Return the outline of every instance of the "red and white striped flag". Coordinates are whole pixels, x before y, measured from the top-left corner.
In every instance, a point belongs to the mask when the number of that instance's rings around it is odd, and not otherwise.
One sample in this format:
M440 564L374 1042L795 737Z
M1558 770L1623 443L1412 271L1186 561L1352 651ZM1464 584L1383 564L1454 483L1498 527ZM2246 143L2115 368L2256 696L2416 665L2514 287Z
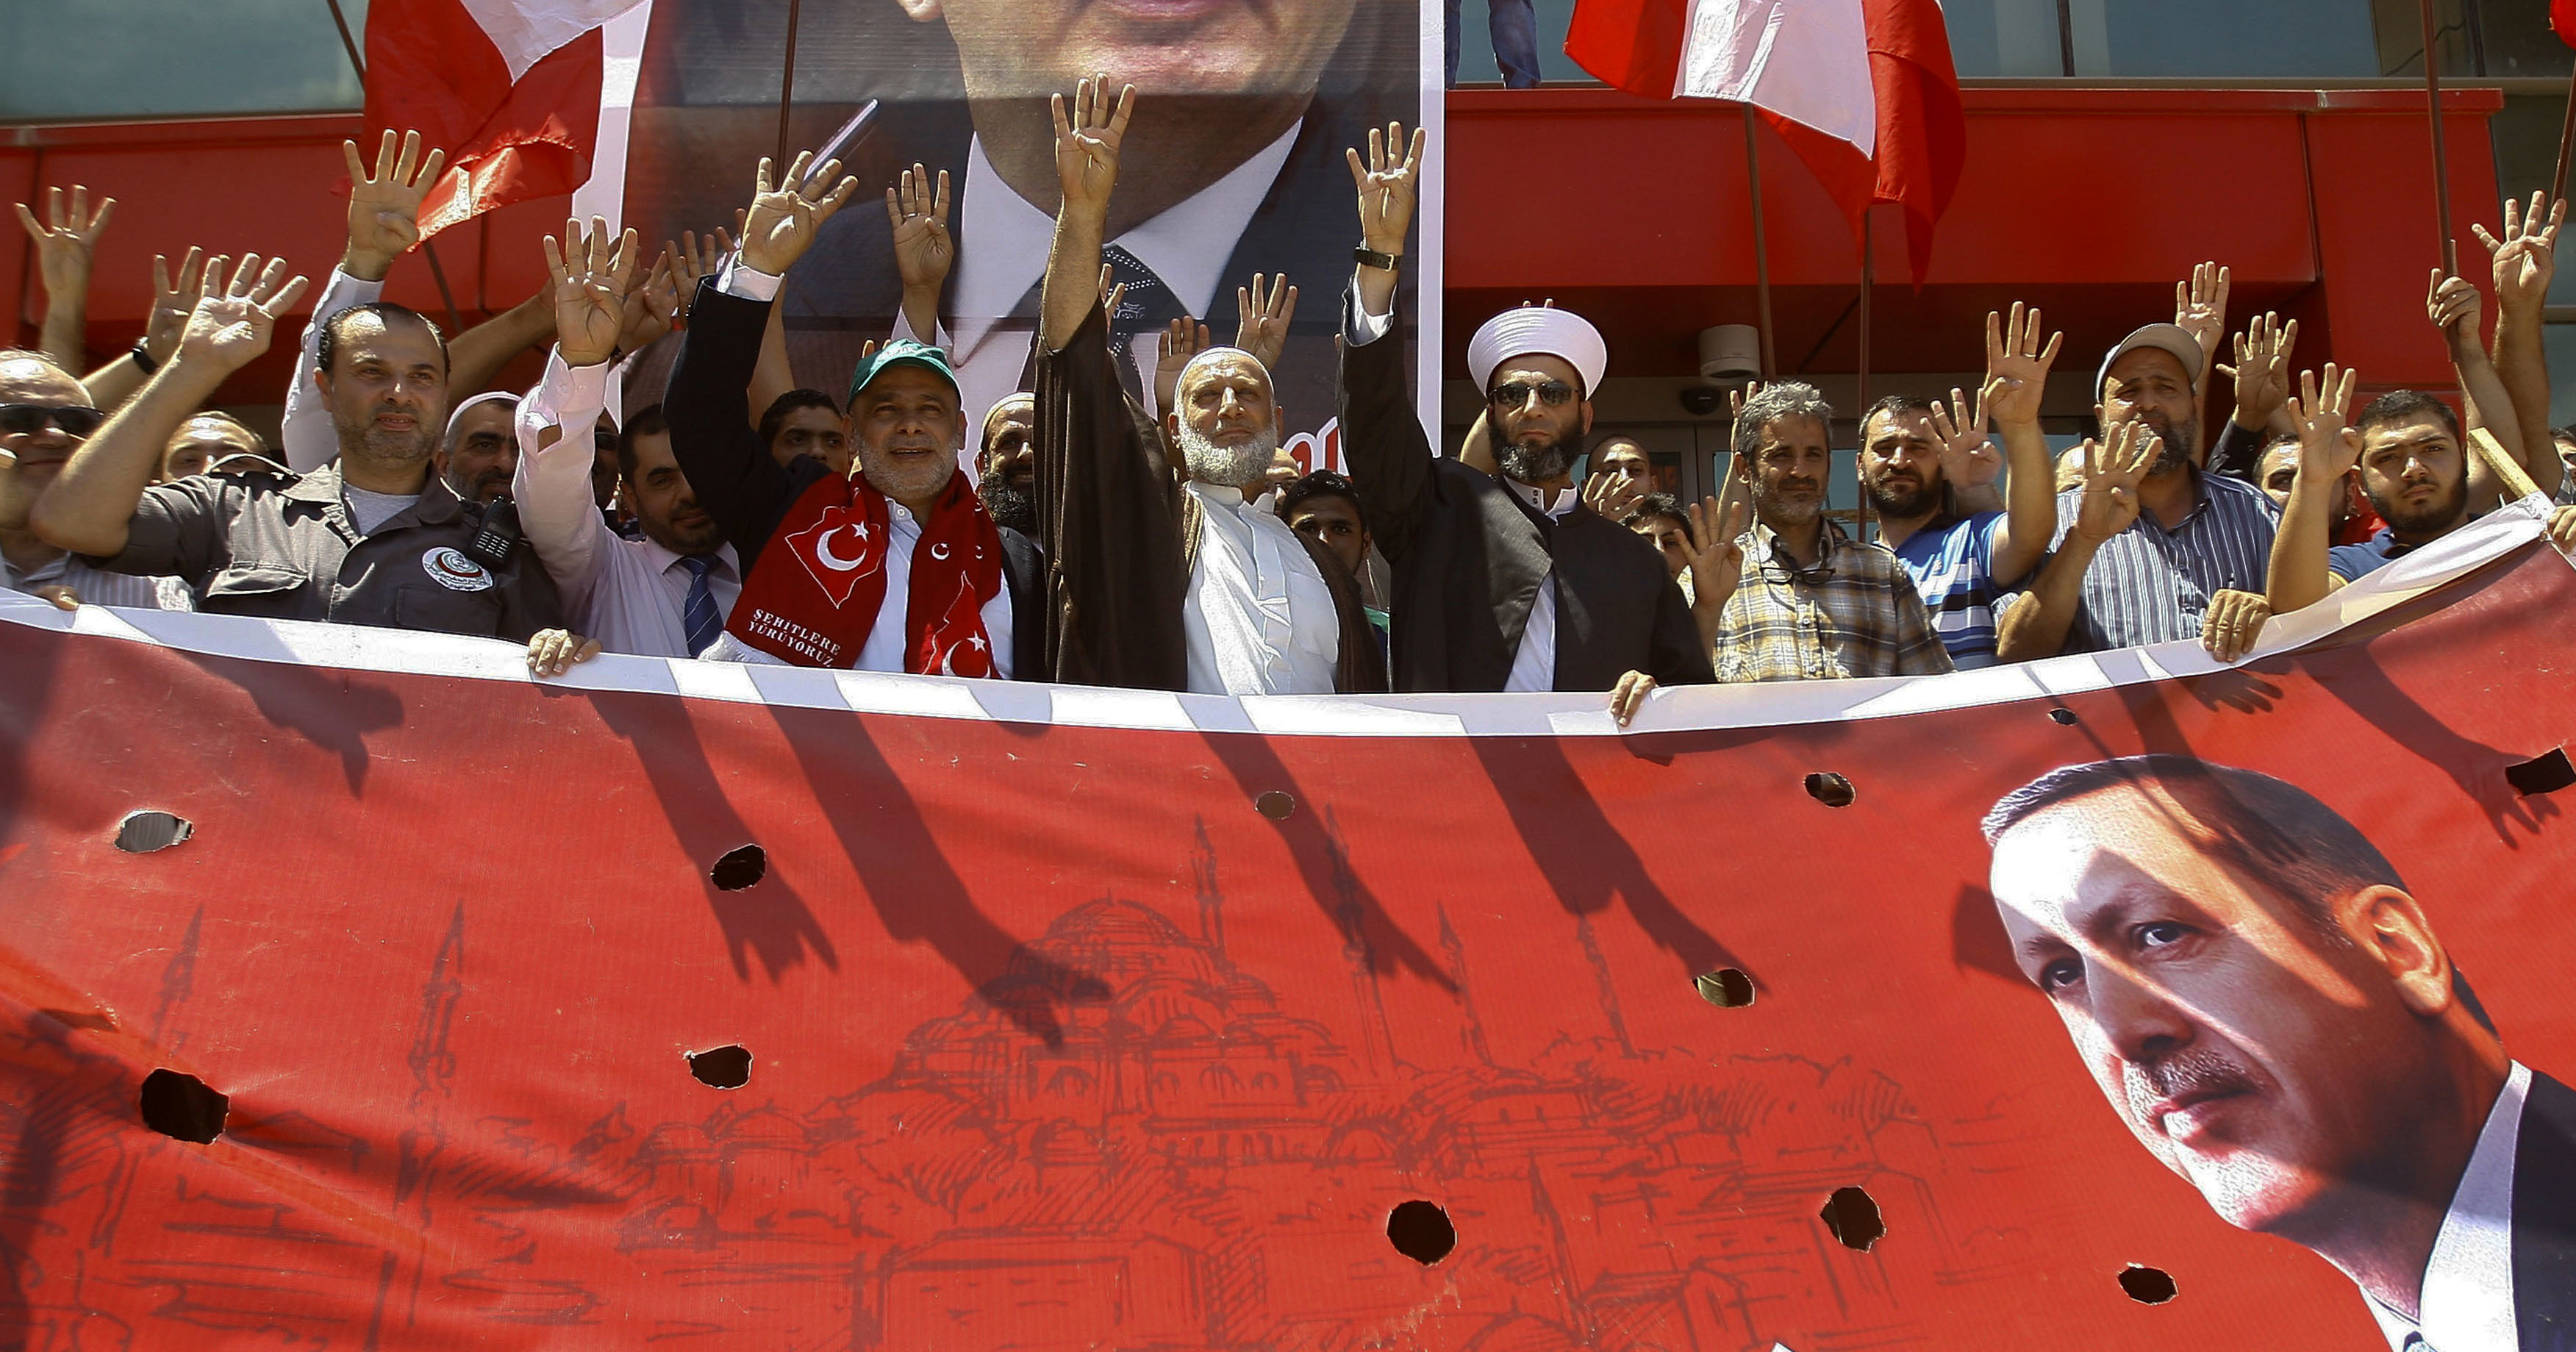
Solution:
M587 180L598 133L603 69L601 25L636 6L640 0L402 0L370 6L366 32L368 132L418 130L427 145L448 150L448 168L423 202L419 219L424 237L507 204L571 192Z
M1906 213L1914 278L1919 284L1928 268L1932 231L1954 194L1965 156L1965 125L1944 22L1936 0L1579 0L1565 46L1570 58L1607 83L1647 97L1704 97L1753 105L1841 204L1857 232L1862 214L1873 202L1898 203Z

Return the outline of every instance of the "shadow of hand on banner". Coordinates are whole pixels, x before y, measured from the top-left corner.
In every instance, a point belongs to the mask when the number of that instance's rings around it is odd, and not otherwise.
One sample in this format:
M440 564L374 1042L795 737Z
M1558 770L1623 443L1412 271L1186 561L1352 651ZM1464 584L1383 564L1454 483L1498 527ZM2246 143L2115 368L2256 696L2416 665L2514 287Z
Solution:
M1274 829L1291 854L1309 896L1353 948L1364 956L1372 973L1384 976L1399 968L1454 994L1454 979L1386 911L1378 896L1351 870L1346 849L1327 805L1312 801L1265 739L1255 733L1203 733L1213 755L1232 773L1248 810L1264 795L1279 791L1290 800L1285 818L1272 818Z
M1066 967L1016 939L983 912L941 849L923 812L874 740L868 720L845 711L773 705L769 707L890 939L900 943L927 942L987 1004L1017 1027L1054 1048L1064 1041L1058 1008L1105 1001L1113 995L1109 984L1094 975Z
M710 872L719 857L758 838L733 807L709 763L684 700L657 694L596 691L586 694L605 726L630 743L667 821L686 854L697 864L697 880L719 925L738 979L749 980L749 958L755 957L773 984L810 954L828 970L838 971L836 949L809 907L775 870L750 887L727 892L716 887Z
M269 725L295 734L316 747L339 757L350 794L362 797L369 761L366 734L400 727L406 715L402 699L385 686L372 684L358 674L282 661L260 661L212 656L181 649L170 649L208 674L242 690Z

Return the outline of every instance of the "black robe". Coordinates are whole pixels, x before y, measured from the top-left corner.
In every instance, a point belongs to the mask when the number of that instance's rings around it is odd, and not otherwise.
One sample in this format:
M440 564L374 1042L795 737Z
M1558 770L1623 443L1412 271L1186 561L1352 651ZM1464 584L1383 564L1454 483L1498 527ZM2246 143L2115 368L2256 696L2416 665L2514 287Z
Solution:
M1159 430L1116 379L1103 311L1096 305L1064 350L1039 354L1036 393L1036 498L1040 539L1047 558L1046 668L1059 683L1187 691L1188 669L1182 616L1196 562L1200 509L1171 468ZM1335 690L1344 693L1383 691L1386 678L1356 583L1320 544L1298 535L1335 599L1339 634Z
M1558 691L1608 691L1629 670L1643 671L1664 686L1714 681L1710 651L1660 554L1644 537L1579 505L1551 522L1490 474L1433 454L1408 393L1405 346L1392 334L1373 343L1343 347L1338 401L1343 447L1376 546L1393 568L1393 688L1400 692L1503 691L1542 581L1553 573L1556 639L1553 688ZM1357 298L1345 292L1344 326Z
M748 394L771 304L725 294L710 276L701 282L671 370L663 405L674 456L697 498L716 520L735 549L746 580L794 501L817 480L833 472L819 460L800 456L789 467L779 467L754 427ZM1004 553L1004 582L1010 593L1014 631L1013 674L1017 680L1045 680L1043 593L1044 563L1034 543L1017 531L997 526Z

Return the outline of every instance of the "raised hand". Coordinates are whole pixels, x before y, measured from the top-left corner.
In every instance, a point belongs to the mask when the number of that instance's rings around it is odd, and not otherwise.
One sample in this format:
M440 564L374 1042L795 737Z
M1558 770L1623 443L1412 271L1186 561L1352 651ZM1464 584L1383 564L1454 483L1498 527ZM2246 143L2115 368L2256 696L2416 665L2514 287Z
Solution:
M2226 328L2225 319L2231 278L2230 269L2212 261L2196 265L2189 280L2177 282L2175 324L2183 328L2197 340L2203 354L2202 371L2192 373L2196 379L2208 370L2217 353Z
M2098 545L2123 531L2136 521L2142 506L2138 488L2162 451L2161 438L2139 421L2116 424L2102 443L2086 440L2079 513L2070 531Z
M1298 295L1296 288L1288 284L1284 274L1273 276L1268 292L1263 291L1263 274L1256 274L1249 289L1238 287L1238 329L1234 345L1251 354L1267 369L1275 369L1282 355Z
M55 186L47 190L47 223L42 223L24 202L17 206L20 222L37 248L41 281L49 296L85 297L90 277L95 243L111 216L116 199L103 197L94 212L89 208L87 187L76 184L70 191L68 213L63 189Z
M1971 489L1994 483L2005 468L2002 453L1986 435L1988 408L1993 392L2002 386L1998 376L1980 390L1973 408L1964 393L1954 386L1948 402L1934 401L1930 418L1935 439L1939 442L1944 482Z
M2473 284L2460 277L2445 275L2439 267L2432 269L2427 304L2428 317L2451 343L2474 345L2478 342L2482 298Z
M1050 103L1055 135L1055 162L1065 206L1105 217L1118 171L1120 149L1133 114L1135 87L1120 84L1113 103L1111 77L1102 73L1079 82L1070 114L1062 94L1051 95Z
M1740 585L1744 553L1740 540L1749 523L1750 506L1741 496L1722 506L1719 498L1711 496L1689 508L1689 530L1682 549L1692 576L1694 609L1711 615L1721 609ZM1703 625L1703 637L1714 641L1714 625Z
M2051 333L2043 349L2038 340L2043 327L2041 310L2016 301L2010 307L2009 317L1990 311L1986 323L1986 379L1981 396L1984 412L1998 429L2034 426L2040 417L2046 379L2060 350L2063 333Z
M674 276L672 258L667 254L655 257L641 282L630 287L625 298L622 314L623 325L616 351L627 354L638 352L672 330L678 313L680 300Z
M174 277L165 255L154 256L154 300L144 336L145 346L156 361L166 362L176 351L182 331L198 297L202 294L206 261L200 248L191 246Z
M1172 320L1157 338L1157 362L1154 381L1157 409L1168 413L1176 410L1177 384L1180 374L1197 353L1211 345L1210 331L1203 323L1184 317Z
M1392 122L1382 131L1372 127L1365 161L1356 147L1345 152L1356 185L1363 243L1372 251L1401 256L1416 204L1420 165L1426 142L1426 132L1416 127L1408 148L1402 126Z
M416 131L403 133L397 150L396 134L388 128L381 138L373 173L368 172L355 141L344 141L344 158L351 181L351 198L347 220L347 241L340 270L362 280L382 281L394 258L411 248L421 238L417 216L426 194L437 183L445 162L445 151L433 149L421 157L421 138Z
M773 184L774 163L766 156L760 161L753 202L742 220L741 260L745 266L770 275L783 275L812 244L821 226L846 203L858 185L854 176L831 182L841 167L837 158L814 167L812 151L804 151L792 161L784 178Z
M2473 235L2491 256L2492 278L2500 308L2544 304L2554 272L2554 242L2565 215L2565 201L2552 203L2545 192L2534 191L2527 212L2517 201L2507 200L2504 205L2504 237L2500 241L2482 225L2472 225Z
M2354 380L2354 373L2329 362L2325 369L2322 387L2314 370L2301 373L2301 395L2287 399L2288 413L2301 434L2299 472L2302 482L2326 483L2337 479L2356 465L2361 451L2360 435L2346 424Z
M611 245L604 219L595 218L589 231L584 232L578 219L567 220L561 242L551 235L544 238L543 251L554 285L554 309L559 352L566 365L581 367L603 364L614 356L626 324L625 303L637 240L631 227Z
M2289 396L2290 364L2299 325L2295 319L2282 323L2276 314L2268 312L2250 319L2248 329L2234 338L2235 364L2217 367L2234 381L2236 402L2235 421L2242 427L2262 429Z
M1582 489L1582 505L1610 521L1619 523L1649 491L1643 478L1616 481L1606 472L1596 471L1588 475Z
M304 292L308 280L301 275L281 282L286 267L283 259L262 260L258 254L245 255L227 282L221 274L220 259L207 265L201 295L184 328L180 341L179 360L229 374L261 356L270 345L276 319Z
M902 174L897 186L887 189L886 203L892 234L892 244L902 285L907 290L924 289L935 291L942 287L955 258L954 242L948 224L950 208L950 175L943 168L934 180L922 164L916 164Z
M679 242L666 241L664 254L679 301L674 311L675 321L684 320L696 294L700 279L719 273L726 257L735 251L734 241L719 227L702 239L693 232L684 231Z
M1100 307L1106 315L1116 317L1123 302L1124 283L1114 281L1113 268L1104 262L1099 271L1097 285Z

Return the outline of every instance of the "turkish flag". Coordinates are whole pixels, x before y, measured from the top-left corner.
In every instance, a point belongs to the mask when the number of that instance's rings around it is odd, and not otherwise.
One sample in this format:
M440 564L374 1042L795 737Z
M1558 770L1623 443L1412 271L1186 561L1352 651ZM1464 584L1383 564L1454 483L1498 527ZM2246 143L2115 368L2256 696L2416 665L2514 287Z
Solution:
M1858 235L1863 214L1874 203L1898 203L1907 217L1912 274L1918 285L1927 273L1933 228L1952 200L1965 157L1965 123L1944 23L1937 0L1579 0L1565 47L1571 58L1604 81L1644 96L1717 98L1752 105L1841 205Z
M404 0L370 7L365 35L368 70L365 116L370 136L382 129L420 131L427 145L448 150L448 168L423 201L419 218L423 238L503 205L571 192L588 179L600 109L603 67L602 24L635 6L640 0Z
M2576 47L2576 0L2551 0L2549 11L2549 24L2561 41Z

